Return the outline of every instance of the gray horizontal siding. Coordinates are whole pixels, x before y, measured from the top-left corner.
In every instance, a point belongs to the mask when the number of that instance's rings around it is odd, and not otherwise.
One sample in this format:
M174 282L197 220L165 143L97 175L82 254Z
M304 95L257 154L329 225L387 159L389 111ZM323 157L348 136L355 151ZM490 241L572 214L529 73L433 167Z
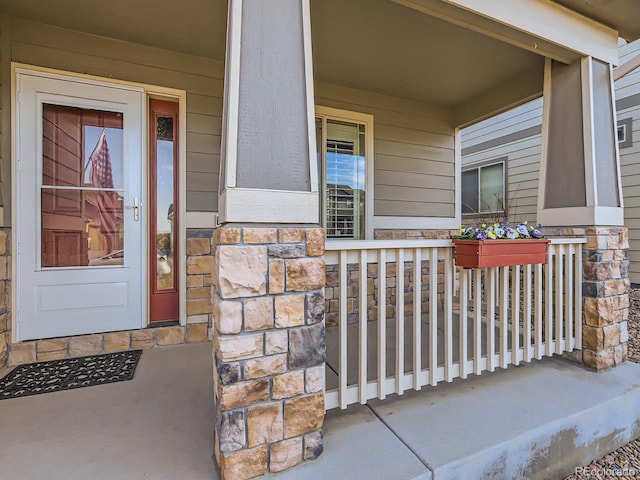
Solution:
M217 211L217 195L219 175L223 81L224 71L222 62L127 42L110 39L12 18L11 23L11 55L13 61L40 66L122 80L185 90L187 94L186 107L187 111L186 122L187 177L186 182L187 211Z
M454 204L455 200L454 185L455 174L454 161L454 132L448 121L449 112L439 107L387 96L333 85L316 84L316 104L324 106L370 114L374 116L374 215L402 217L411 216L453 217L455 212Z

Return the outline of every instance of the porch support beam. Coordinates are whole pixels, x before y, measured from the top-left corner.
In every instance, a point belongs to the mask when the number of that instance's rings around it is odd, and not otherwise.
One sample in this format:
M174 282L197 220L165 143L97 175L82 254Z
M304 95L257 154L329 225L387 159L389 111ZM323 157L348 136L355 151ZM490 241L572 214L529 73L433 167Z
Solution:
M509 0L392 0L398 3L430 15L478 32L564 63L570 63L581 56L590 56L612 64L617 64L618 59L617 46L618 35L616 31L597 22L553 2L544 0L520 0L516 2Z
M220 211L221 226L214 230L212 245L213 258L211 276L214 401L214 453L221 480L244 480L290 468L304 461L316 459L322 453L325 387L325 231L318 226L319 208L310 36L309 0L230 0L228 25L222 136Z
M627 324L629 301L627 292L629 287L628 232L624 225L623 207L613 90L612 66L587 56L572 65L564 65L550 59L546 59L542 137L542 157L539 181L538 221L548 228L548 236L584 234L587 240L583 253L583 280L582 351L576 353L577 358L587 367L600 371L619 365L627 359Z

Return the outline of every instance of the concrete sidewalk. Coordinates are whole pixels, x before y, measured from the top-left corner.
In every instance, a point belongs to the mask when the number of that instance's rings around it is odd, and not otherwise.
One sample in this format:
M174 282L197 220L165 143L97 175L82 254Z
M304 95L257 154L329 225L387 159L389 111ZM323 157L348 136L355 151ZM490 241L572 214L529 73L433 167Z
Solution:
M563 360L549 359L521 366L397 396L363 406L354 404L345 411L329 411L325 424L325 452L319 460L267 478L282 480L359 480L460 479L563 478L579 465L584 465L640 435L640 365L629 363L607 373L594 374ZM0 450L1 478L9 480L38 479L153 479L218 480L212 460L213 417L211 344L202 344L144 351L133 381L0 401Z

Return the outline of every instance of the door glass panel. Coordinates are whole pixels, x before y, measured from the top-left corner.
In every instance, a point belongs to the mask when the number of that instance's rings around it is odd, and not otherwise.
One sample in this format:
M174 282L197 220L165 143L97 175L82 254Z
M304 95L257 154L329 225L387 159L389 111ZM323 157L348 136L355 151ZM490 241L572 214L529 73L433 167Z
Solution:
M156 275L156 291L174 289L175 282L173 273L174 251L174 197L175 193L174 188L175 183L174 156L175 149L174 140L174 118L170 116L157 116L156 159L156 240L157 244Z
M43 141L41 207L41 263L43 267L124 265L123 194L123 114L118 112L108 112L47 104L43 104Z

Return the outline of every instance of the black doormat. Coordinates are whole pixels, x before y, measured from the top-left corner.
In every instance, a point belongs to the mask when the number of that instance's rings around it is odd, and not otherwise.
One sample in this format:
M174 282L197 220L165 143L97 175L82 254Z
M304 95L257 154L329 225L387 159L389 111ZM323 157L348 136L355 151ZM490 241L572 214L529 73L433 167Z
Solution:
M128 351L27 364L18 366L8 374L0 380L0 400L78 388L124 381L132 379L142 352L142 350Z

